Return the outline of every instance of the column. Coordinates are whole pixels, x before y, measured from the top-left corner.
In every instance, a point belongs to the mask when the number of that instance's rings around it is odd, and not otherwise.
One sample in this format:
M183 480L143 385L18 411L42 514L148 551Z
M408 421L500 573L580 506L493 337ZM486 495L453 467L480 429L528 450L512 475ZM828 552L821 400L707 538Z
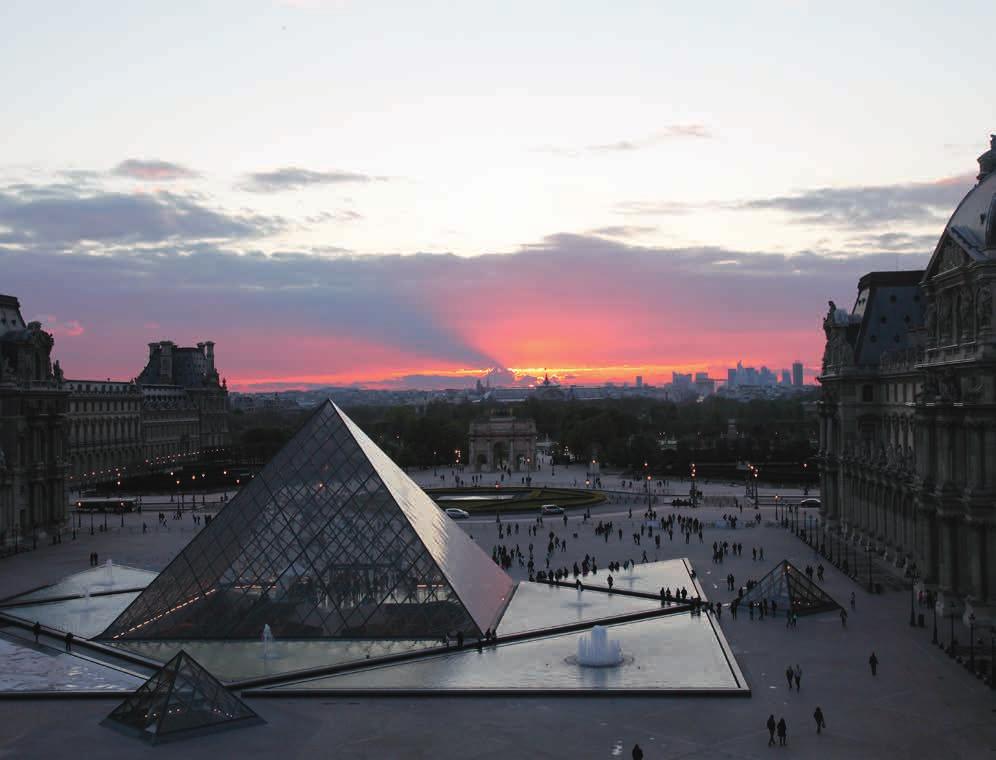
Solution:
M938 545L939 553L939 582L942 588L949 590L954 590L957 582L957 572L956 563L957 559L956 532L953 519L949 517L940 517L939 522L940 533Z

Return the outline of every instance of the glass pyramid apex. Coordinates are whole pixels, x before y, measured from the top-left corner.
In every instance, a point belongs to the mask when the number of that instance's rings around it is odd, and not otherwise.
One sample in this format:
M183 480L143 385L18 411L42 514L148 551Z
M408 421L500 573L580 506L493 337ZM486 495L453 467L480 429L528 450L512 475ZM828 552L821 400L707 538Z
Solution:
M475 638L496 625L513 590L513 581L396 465L332 401L326 401L251 482L246 485L102 634L103 639L259 639L266 624L277 638L437 638L456 631Z
M262 723L262 719L238 697L230 692L213 676L182 650L121 704L101 723L154 743L177 739L225 728Z
M787 560L783 560L755 584L740 600L741 605L751 602L775 601L780 609L793 611L800 615L810 614L837 609L841 606L819 586Z

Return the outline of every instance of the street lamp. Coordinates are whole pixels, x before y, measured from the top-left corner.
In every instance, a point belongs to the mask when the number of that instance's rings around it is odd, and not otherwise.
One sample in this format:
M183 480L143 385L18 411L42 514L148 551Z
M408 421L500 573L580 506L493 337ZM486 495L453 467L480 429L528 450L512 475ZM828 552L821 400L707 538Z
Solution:
M692 504L692 508L697 508L697 498L696 475L697 475L695 462L692 462L690 470L691 488Z
M915 625L915 592L916 584L919 579L919 574L914 570L911 577L911 604L909 625L913 628Z
M974 613L970 613L969 617L970 633L970 670L974 675L975 671L974 648L974 633L975 617Z
M869 593L873 593L872 561L871 557L872 549L870 545L866 549L868 560L868 587Z
M931 596L933 612L933 624L932 643L937 646L938 643L937 616L937 606L936 599L934 598L932 592Z

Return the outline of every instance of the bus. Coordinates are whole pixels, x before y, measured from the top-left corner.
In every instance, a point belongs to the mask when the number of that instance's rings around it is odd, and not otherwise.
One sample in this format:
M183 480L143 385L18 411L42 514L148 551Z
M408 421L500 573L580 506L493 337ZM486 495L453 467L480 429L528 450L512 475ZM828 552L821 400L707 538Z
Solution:
M101 513L106 512L119 513L136 511L137 503L136 499L130 498L85 498L75 502L76 511L81 513L90 512L90 513L97 512Z

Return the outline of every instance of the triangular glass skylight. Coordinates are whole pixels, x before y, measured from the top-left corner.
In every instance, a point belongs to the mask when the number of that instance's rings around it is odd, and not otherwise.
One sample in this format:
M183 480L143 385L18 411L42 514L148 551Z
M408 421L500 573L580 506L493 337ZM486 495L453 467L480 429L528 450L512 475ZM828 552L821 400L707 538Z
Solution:
M119 639L259 639L266 625L277 638L435 638L457 631L475 637L495 626L514 588L512 580L399 468L333 403L327 400L259 474L192 541L101 636Z
M102 723L155 743L220 729L264 722L249 707L182 650L113 711Z
M753 588L743 596L740 603L745 604L753 601L760 603L767 599L769 604L774 600L780 609L793 611L800 615L828 611L839 608L837 602L803 573L785 559L755 584Z

